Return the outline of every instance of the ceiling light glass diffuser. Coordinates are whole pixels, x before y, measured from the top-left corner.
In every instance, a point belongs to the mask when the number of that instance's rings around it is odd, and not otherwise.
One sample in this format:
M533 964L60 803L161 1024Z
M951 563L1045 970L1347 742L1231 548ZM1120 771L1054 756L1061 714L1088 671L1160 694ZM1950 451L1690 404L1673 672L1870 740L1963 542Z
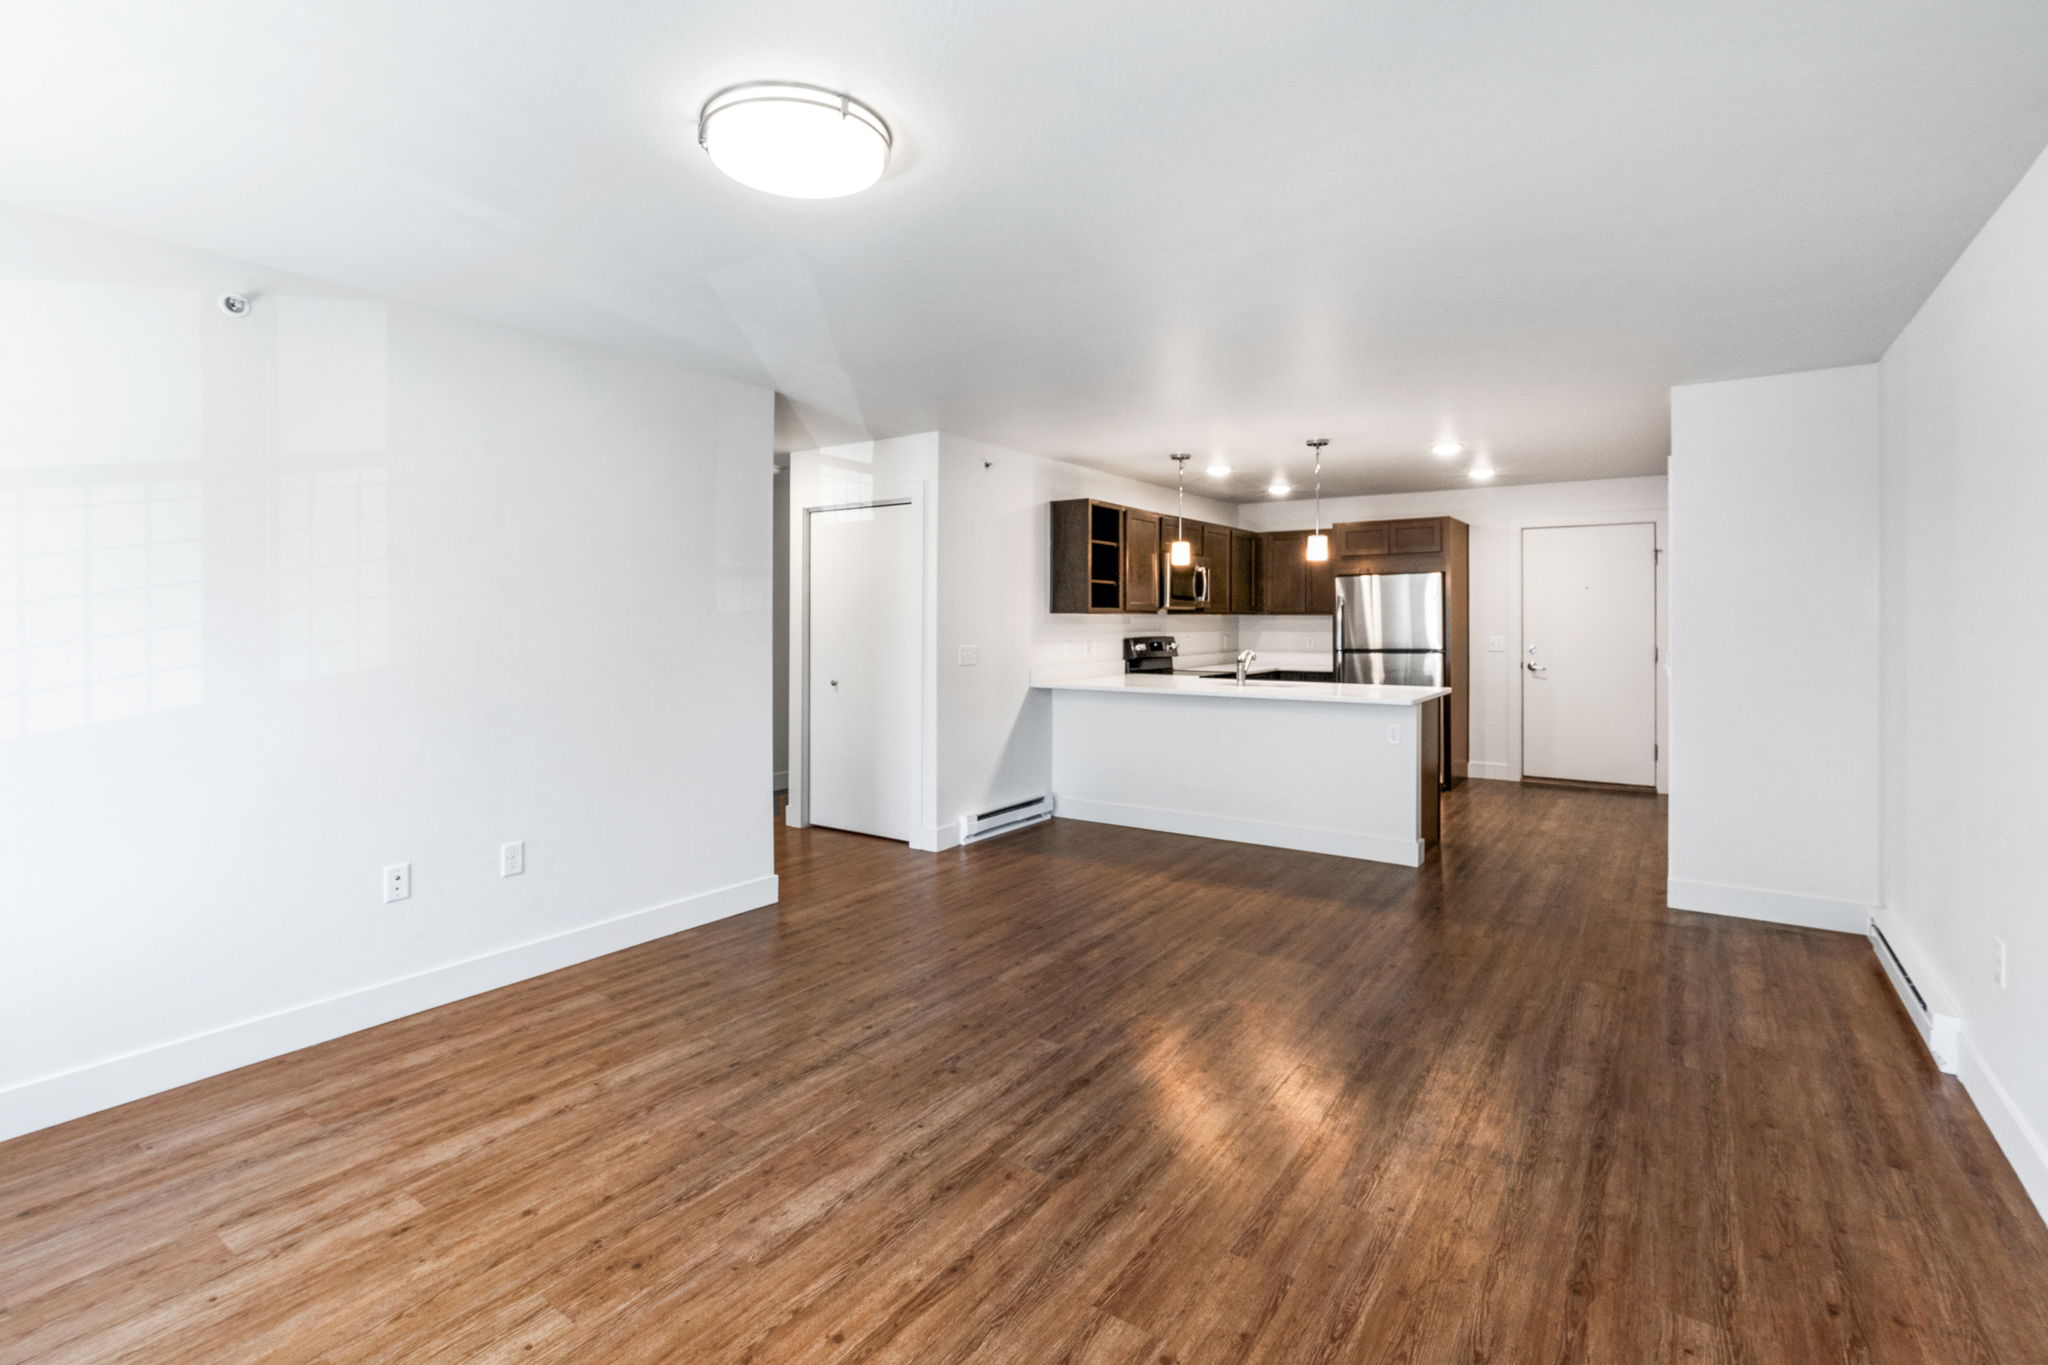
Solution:
M1468 477L1474 480L1482 481L1491 480L1496 475L1496 470L1489 466L1475 466L1468 470Z
M1453 441L1443 441L1431 446L1431 453L1436 456L1447 458L1454 457L1462 453L1464 448L1460 443Z
M887 167L893 140L889 126L874 109L842 93L800 83L752 82L723 89L707 100L699 115L698 141L721 171L750 187L781 196L814 199L842 197L864 190L879 180Z
M1232 472L1231 465L1219 460L1210 464L1205 471L1209 476L1219 478L1228 476Z
M1281 497L1288 495L1291 491L1291 487L1283 477L1276 477L1266 490L1270 496Z

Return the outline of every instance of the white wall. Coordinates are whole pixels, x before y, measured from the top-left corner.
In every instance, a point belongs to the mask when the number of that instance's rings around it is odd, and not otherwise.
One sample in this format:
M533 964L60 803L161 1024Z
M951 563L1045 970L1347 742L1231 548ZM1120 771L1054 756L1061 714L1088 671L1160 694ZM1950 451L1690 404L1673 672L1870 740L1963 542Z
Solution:
M2048 579L2048 541L2041 529L2048 498L2048 159L2033 168L1883 358L1884 530L1885 925L1888 934L1911 945L1915 977L1936 979L1966 1020L1962 1076L2040 1208L2048 1204L2048 883L2040 863L2048 832L2039 775L2048 768L2048 619L2039 600ZM1992 979L1996 940L2007 944L2009 984L2002 990Z
M768 688L732 685L769 669L770 395L765 391L524 337L108 231L0 211L0 920L0 1137L42 1125L773 900ZM379 869L410 860L413 898L383 905ZM213 300L228 289L258 291L254 314L233 320ZM526 875L496 876L500 843L526 840Z
M1184 656L1227 653L1237 647L1234 617L1054 614L1050 610L1050 503L1059 499L1089 497L1163 513L1175 510L1175 491L943 433L939 438L941 513L939 530L938 815L943 824L957 827L958 818L1045 794L1050 788L1048 695L1031 691L1028 678L1033 667L1091 662L1121 669L1123 637L1166 632L1176 636ZM1237 525L1234 506L1190 494L1186 514L1213 524ZM959 664L960 646L974 647L980 661L970 667Z
M1860 932L1879 901L1879 387L1875 365L1674 388L1672 396L1672 779L1668 893L1671 906Z
M1430 492L1325 499L1323 523L1450 515L1471 526L1471 652L1472 668L1470 777L1516 780L1521 777L1521 568L1520 541L1523 528L1646 521L1656 525L1658 546L1665 545L1667 482L1662 476L1564 483L1476 487ZM1300 617L1246 617L1239 625L1240 644L1268 656L1293 653L1327 656L1332 646L1329 623ZM1260 531L1308 528L1313 514L1310 503L1294 501L1246 504L1241 510L1241 524ZM1667 753L1665 692L1659 675L1659 748ZM1659 636L1666 635L1665 571L1659 568ZM1663 790L1665 767L1659 764L1659 787ZM1487 647L1495 638L1503 645L1497 652Z

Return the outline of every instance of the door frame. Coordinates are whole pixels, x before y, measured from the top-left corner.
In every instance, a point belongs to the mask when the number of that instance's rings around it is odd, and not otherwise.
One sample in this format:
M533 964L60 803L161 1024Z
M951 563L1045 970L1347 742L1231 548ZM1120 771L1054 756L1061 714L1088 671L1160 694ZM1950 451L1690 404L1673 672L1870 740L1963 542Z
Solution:
M934 587L929 496L923 481L894 486L877 486L869 497L792 508L802 527L792 547L796 562L792 618L791 715L798 733L789 749L790 772L784 823L792 828L810 825L812 515L816 513L903 506L913 507L921 546L919 700L918 806L909 847L935 852L933 809L935 802L935 716L932 690L936 652Z
M1514 700L1508 711L1516 781L1527 777L1524 751L1525 645L1526 592L1523 575L1526 535L1529 531L1610 527L1624 525L1649 525L1653 548L1652 611L1654 712L1653 767L1655 791L1668 794L1668 675L1669 657L1667 591L1668 558L1666 517L1662 512L1652 515L1639 512L1581 518L1563 522L1518 524L1514 548L1508 567L1514 611L1507 647L1514 674Z

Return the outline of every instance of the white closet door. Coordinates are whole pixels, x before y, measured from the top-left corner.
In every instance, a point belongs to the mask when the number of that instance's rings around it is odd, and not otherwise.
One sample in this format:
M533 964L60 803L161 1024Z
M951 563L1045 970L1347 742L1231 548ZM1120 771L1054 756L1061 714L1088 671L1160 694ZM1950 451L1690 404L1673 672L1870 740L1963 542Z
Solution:
M921 695L923 537L920 512L913 504L897 504L808 513L808 811L810 823L909 842L917 822Z
M1656 703L1655 655L1656 630L1654 525L1634 524L1526 529L1523 533L1523 771L1526 776L1648 786L1655 784Z

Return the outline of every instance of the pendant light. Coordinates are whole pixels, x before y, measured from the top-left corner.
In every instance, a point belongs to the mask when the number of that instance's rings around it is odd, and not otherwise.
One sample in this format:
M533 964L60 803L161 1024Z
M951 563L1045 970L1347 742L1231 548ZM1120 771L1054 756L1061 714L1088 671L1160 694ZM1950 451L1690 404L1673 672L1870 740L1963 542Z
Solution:
M1314 480L1315 496L1314 529L1306 544L1306 560L1318 564L1329 560L1329 538L1322 530L1320 520L1320 466L1323 448L1330 442L1325 438L1310 439L1306 444L1314 451Z
M1176 453L1169 456L1177 465L1177 504L1176 535L1169 548L1169 563L1175 567L1188 567L1193 563L1192 546L1185 536L1184 521L1184 478L1186 463L1192 456L1188 453Z

